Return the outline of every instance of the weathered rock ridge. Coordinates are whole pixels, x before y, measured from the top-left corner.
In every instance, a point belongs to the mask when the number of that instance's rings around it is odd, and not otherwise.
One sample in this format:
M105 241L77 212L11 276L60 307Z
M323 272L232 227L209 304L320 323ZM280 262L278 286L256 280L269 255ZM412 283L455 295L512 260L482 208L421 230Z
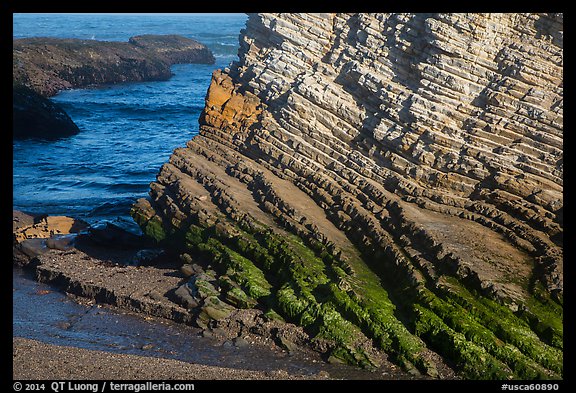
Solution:
M214 64L214 58L210 50L204 45L194 40L175 35L143 35L130 38L129 42L118 42L72 39L47 38L45 37L18 39L13 41L13 82L27 86L45 97L50 97L65 89L86 87L92 85L151 80L167 80L171 77L170 66L177 63L199 63Z
M562 378L563 322L563 14L252 14L240 38L239 61L213 75L200 121L200 133L183 148L177 148L151 185L150 198L139 200L131 213L147 234L170 247L207 257L224 280L218 299L241 307L257 307L303 326L309 334L327 342L330 358L370 367L377 362L366 349L372 345L385 351L391 359L411 371L437 376L438 354L468 378Z

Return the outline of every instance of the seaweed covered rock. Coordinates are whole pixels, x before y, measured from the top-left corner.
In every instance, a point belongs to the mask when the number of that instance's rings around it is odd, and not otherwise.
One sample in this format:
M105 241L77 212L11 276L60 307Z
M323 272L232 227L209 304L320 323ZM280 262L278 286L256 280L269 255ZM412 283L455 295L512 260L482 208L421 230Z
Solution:
M369 368L379 365L381 352L406 370L442 379L449 364L465 379L554 379L563 377L563 14L251 14L240 38L239 60L224 71L214 72L200 120L200 134L175 151L150 186L150 198L137 201L131 212L145 234L162 244L210 262L221 292L211 298L215 305L232 301L237 307L254 307L302 327L328 359Z

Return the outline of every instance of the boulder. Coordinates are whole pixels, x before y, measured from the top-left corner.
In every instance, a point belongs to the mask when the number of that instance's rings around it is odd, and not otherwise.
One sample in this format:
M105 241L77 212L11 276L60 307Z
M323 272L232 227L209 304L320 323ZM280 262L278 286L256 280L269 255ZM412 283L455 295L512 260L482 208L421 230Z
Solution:
M200 273L191 277L188 283L192 291L193 296L199 299L204 299L211 296L218 296L220 293L215 286L216 282L213 276L206 273Z
M50 238L46 239L46 246L51 249L55 249L64 251L68 251L74 247L75 240L77 236L76 234L68 234L66 235L55 235Z
M31 259L45 253L51 249L55 249L66 251L73 248L78 233L88 227L88 224L84 221L64 216L53 216L28 214L17 210L13 210L13 263L20 266L27 266Z
M75 233L77 233L89 227L87 223L81 220L63 216L36 216L33 224L23 225L14 230L13 235L16 243L20 243L25 240L37 238L46 239L56 235L65 235Z
M22 241L19 245L18 250L24 254L29 258L33 258L39 255L41 255L48 251L48 247L47 247L45 239L37 238L32 239L26 239Z
M193 295L192 290L188 284L189 283L185 283L178 287L174 293L176 302L182 306L188 309L192 309L198 306L198 302Z
M83 239L101 246L126 249L124 248L139 248L144 247L149 244L142 235L137 235L111 222L106 222L93 225L89 228L87 235L83 237ZM145 252L139 257L144 257Z
M195 274L199 274L204 272L203 268L199 265L194 263L192 264L184 264L180 267L180 271L185 277L189 277Z
M205 329L212 320L221 320L228 317L235 309L235 308L224 302L215 296L210 296L204 300L204 303L197 317L196 321L197 325Z

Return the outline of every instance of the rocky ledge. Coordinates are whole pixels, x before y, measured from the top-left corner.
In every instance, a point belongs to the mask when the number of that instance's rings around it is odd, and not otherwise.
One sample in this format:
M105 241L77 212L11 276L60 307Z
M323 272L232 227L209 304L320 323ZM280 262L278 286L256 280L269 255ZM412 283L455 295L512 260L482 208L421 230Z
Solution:
M78 133L78 129L61 107L46 99L62 90L106 84L155 80L168 80L171 76L170 65L178 63L192 63L213 64L215 60L210 50L204 45L194 40L175 35L143 35L130 38L129 42L110 42L90 40L47 38L35 38L17 39L13 41L13 108L15 119L13 126L13 138L39 137L44 138L58 138Z
M534 379L563 378L563 14L251 14L240 38L239 61L213 75L200 121L200 133L181 148L177 148L151 185L150 198L137 201L131 213L147 235L180 254L184 265L192 255L210 261L220 290L189 304L197 311L213 303L258 310L301 326L314 342L322 342L331 359L367 367L376 367L381 359L372 355L375 347L408 371L441 378L443 360L452 365L462 377L474 379ZM189 279L188 288L198 287L198 279Z

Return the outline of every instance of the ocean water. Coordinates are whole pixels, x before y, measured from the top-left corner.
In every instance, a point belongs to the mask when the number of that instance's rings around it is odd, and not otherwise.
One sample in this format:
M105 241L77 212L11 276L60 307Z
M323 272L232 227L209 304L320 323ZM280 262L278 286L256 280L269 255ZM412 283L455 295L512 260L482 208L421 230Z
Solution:
M213 65L181 64L172 66L173 77L169 81L129 83L65 91L52 98L63 107L82 131L77 135L53 141L39 140L25 140L13 141L13 208L29 212L71 216L83 219L91 223L111 221L127 227L135 226L129 215L130 206L140 197L145 197L161 166L167 160L174 149L182 146L198 132L198 118L203 108L205 96L213 70L224 68L237 59L238 37L248 17L244 14L13 14L13 38L45 36L120 41L127 41L131 36L145 34L177 34L197 40L207 45L214 53L217 62Z

